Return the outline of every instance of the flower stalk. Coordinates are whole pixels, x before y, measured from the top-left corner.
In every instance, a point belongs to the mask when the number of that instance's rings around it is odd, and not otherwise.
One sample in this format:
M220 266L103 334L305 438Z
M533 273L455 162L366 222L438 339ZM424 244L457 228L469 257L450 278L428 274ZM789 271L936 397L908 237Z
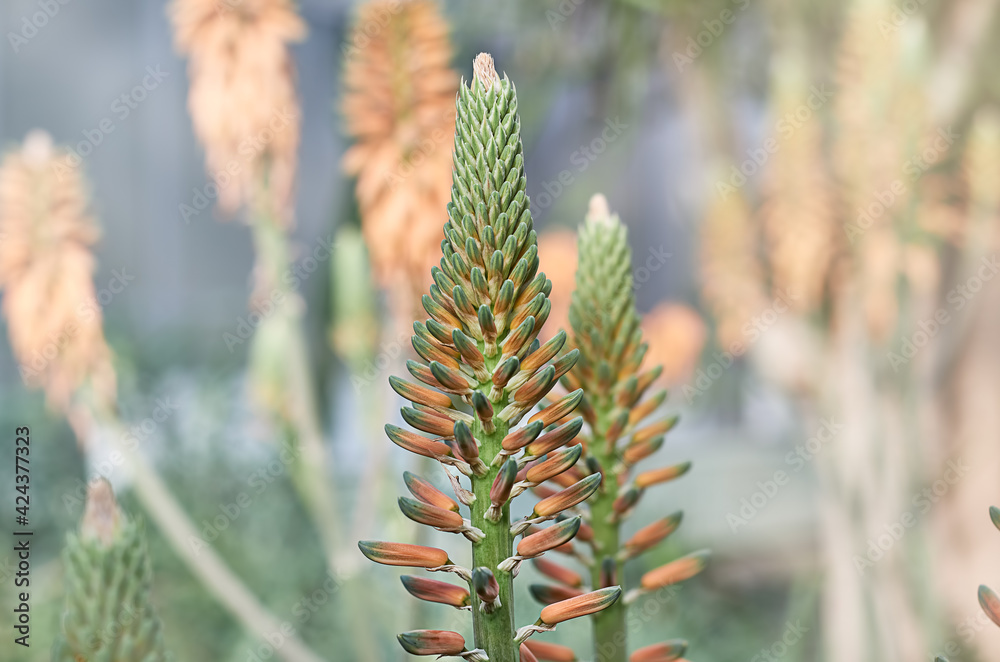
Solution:
M635 510L646 490L686 474L691 463L683 463L633 474L634 466L657 451L677 421L676 417L645 423L665 399L663 391L646 396L660 375L660 367L643 368L646 350L634 301L631 272L632 258L624 228L617 216L611 214L604 196L593 196L590 209L578 239L579 265L569 315L572 332L569 343L579 351L579 360L561 379L570 392L585 394L579 408L590 430L581 461L571 470L548 479L563 489L549 494L536 506L534 516L548 514L547 505L570 499L579 486L594 481L593 495L580 503L589 509L588 530L575 536L589 545L589 556L574 548L574 555L588 567L591 587L599 592L623 582L625 563L660 543L680 525L680 512L648 525L627 540L622 540L621 528ZM703 569L708 552L698 552L646 573L640 585L593 614L595 658L600 662L625 662L628 658L627 606L645 593L687 579ZM581 593L582 576L564 567L547 562L538 569L563 586L535 586L531 592L542 603ZM676 641L637 651L637 659L660 660L684 648ZM577 483L567 487L565 477L575 474ZM542 416L558 407L558 402L543 410ZM528 446L529 452L542 442L542 437ZM551 452L543 445L536 453Z
M515 550L515 540L526 528L512 528L510 504L523 467L572 442L583 421L567 426L564 421L581 401L582 393L573 393L517 427L576 361L575 351L557 357L561 344L540 346L537 337L551 309L547 296L552 284L538 269L537 244L526 193L514 84L496 73L491 56L482 53L475 59L471 84L462 83L457 99L453 186L439 267L432 268L433 284L421 300L430 319L414 324L413 347L422 360L408 362L408 371L419 384L393 378L393 389L414 404L402 410L403 421L420 432L386 425L387 436L400 447L440 463L450 479L456 499L470 510L467 521L455 500L421 478L408 474L405 484L423 508L413 500L399 501L406 515L431 527L467 534L472 546L472 570L453 565L443 549L362 540L360 550L374 562L451 571L467 583L468 604L465 590L406 585L414 596L471 608L475 643L471 647L458 634L423 630L400 635L401 646L417 655L458 655L470 660L517 661L522 641L537 629L551 629L556 623L607 607L621 592L617 586L586 601L548 612L552 621L516 629L513 583L520 562L569 543L580 528L579 516L522 537ZM532 514L537 524L572 508L596 488L601 477L589 477L547 501L543 513ZM569 470L572 463L555 461L541 471L552 477ZM531 445L543 441L545 451ZM557 428L542 435L547 425Z

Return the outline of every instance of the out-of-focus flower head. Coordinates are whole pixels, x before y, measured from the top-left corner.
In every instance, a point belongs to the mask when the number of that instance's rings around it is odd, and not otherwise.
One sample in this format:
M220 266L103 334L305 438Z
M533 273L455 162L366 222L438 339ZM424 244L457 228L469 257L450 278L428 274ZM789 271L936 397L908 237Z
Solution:
M21 149L7 153L0 168L0 287L3 291L3 313L7 321L11 345L26 385L45 389L49 405L66 412L75 391L86 383L94 396L104 406L114 401L115 378L103 332L101 306L96 297L92 281L95 263L91 250L99 234L87 212L87 199L80 171L65 165L65 154L54 147L49 134L35 130L27 136Z
M552 283L552 290L548 297L553 307L549 316L550 321L543 333L545 338L550 338L569 325L569 310L572 292L575 288L575 277L578 259L577 252L577 237L574 231L566 229L546 231L538 237L540 269Z
M642 318L641 327L648 347L644 360L648 366L663 365L663 371L660 379L668 386L674 386L685 382L693 372L700 356L706 340L707 332L705 323L698 313L686 305L668 302L659 304Z
M190 90L188 104L196 135L206 149L206 167L218 187L218 200L220 209L231 214L246 202L284 222L290 221L300 127L300 108L294 85L295 73L288 46L304 38L305 26L290 0L174 0L169 11L174 28L176 50L189 57ZM266 181L266 188L256 185Z
M430 270L439 257L450 192L458 74L449 67L452 51L447 26L436 3L424 0L402 1L378 0L361 5L348 50L343 104L347 133L356 141L343 158L344 171L357 177L356 194L360 207L364 237L368 245L375 279L392 294L395 314L409 320L430 280Z
M706 214L701 241L702 265L702 293L717 322L717 336L722 347L728 349L734 344L746 341L741 328L768 305L767 291L762 267L757 253L758 231L752 220L746 203L738 191L713 200Z

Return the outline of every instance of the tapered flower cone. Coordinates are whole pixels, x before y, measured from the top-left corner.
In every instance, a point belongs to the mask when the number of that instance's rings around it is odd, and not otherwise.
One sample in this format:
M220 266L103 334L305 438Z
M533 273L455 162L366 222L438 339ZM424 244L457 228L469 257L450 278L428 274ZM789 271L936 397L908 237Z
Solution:
M635 306L631 255L625 227L601 194L592 198L587 217L579 233L576 284L568 314L572 332L566 342L580 352L578 362L562 379L566 387L581 395L580 416L572 424L590 426L586 441L575 446L582 456L579 463L547 478L564 489L547 492L533 510L534 521L572 507L589 510L588 527L575 535L583 543L564 550L578 558L589 547L590 586L599 591L576 596L582 579L556 565L540 565L542 572L562 582L562 586L532 586L532 593L539 602L552 603L542 611L542 622L551 623L564 614L581 615L574 610L603 595L608 603L585 613L593 613L595 651L603 662L626 662L628 635L624 602L616 604L625 562L656 545L676 529L681 519L678 514L643 529L623 545L620 541L620 524L632 515L645 491L686 474L691 463L648 469L631 476L633 466L654 454L677 423L677 416L647 421L664 402L665 392L655 386L665 371L653 363L643 335L643 325ZM531 558L533 547L551 549L569 545L569 540L550 540L567 521L524 538L518 548L519 556ZM697 318L687 325L693 337L677 346L688 355L672 364L673 379L699 354L705 331ZM553 452L558 446L549 441L559 430L549 431L527 445L529 457ZM557 401L531 418L549 424L561 419ZM652 341L662 343L659 356L673 351L662 329ZM542 470L552 459L529 467L526 477ZM642 595L641 588L629 593Z
M305 38L305 27L291 0L174 0L169 9L176 50L189 58L190 91L187 103L196 134L206 151L206 169L217 185L219 206L224 213L234 213L241 205L249 203L275 220L290 222L301 115L294 82L295 75L289 45Z
M89 484L85 512L78 534L69 534L64 552L66 596L61 635L54 645L52 659L56 662L78 662L82 660L112 660L116 662L161 662L167 660L160 623L151 605L151 568L140 528L121 513L109 484L102 479Z
M49 405L66 412L75 391L86 385L101 406L110 406L115 398L115 378L102 328L102 302L98 302L92 282L95 265L92 249L98 234L87 210L87 198L79 168L67 164L64 151L54 148L47 133L36 131L27 136L21 149L7 154L0 169L0 288L3 292L3 313L8 325L10 341L23 379L28 386L44 388Z
M436 2L428 0L407 1L377 0L364 3L359 10L345 71L346 85L343 107L348 133L356 142L344 155L343 168L357 179L356 193L361 211L363 233L369 247L376 279L392 294L397 315L410 320L430 279L430 269L438 258L451 182L451 142L455 125L455 99L459 76L448 66L452 51L447 26Z
M550 392L558 378L570 370L578 355L571 351L559 356L563 339L543 345L537 340L550 312L551 281L539 271L538 250L526 189L516 94L511 80L497 74L490 56L482 53L474 60L472 83L461 85L457 97L451 201L447 206L439 264L430 271L433 284L420 301L429 318L413 325L412 346L422 361L408 361L407 368L420 385L394 378L392 388L414 404L401 410L404 422L433 438L390 425L385 429L394 444L444 464L457 500L470 510L461 528L446 527L472 540L473 570L451 564L443 550L391 543L361 543L362 552L376 562L455 572L470 582L475 649L461 654L470 661L518 659L519 642L515 625L513 580L522 561L568 543L581 526L578 516L520 540L516 554L511 554L517 532L511 524L511 501L529 485L517 481L530 462L540 459L527 450L546 426L570 415L582 400L582 390L565 396L518 429L518 424ZM409 517L435 526L459 516L448 499L424 482L407 477L407 485L418 501L400 500ZM552 513L571 505L599 476L553 505ZM558 447L569 443L580 427L558 431Z

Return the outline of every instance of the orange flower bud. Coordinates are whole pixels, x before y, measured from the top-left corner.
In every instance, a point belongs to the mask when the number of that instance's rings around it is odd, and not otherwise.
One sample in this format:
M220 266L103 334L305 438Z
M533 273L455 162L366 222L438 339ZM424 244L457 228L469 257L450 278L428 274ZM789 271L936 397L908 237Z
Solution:
M545 427L540 423L534 423L525 426L507 435L502 442L502 448L510 453L516 452L534 441Z
M567 336L565 331L560 330L556 335L544 344L539 347L536 351L528 355L522 363L520 367L522 371L533 372L539 368L557 355L565 343Z
M540 620L547 625L554 625L575 618L595 613L608 607L618 600L622 592L621 587L615 586L601 589L580 595L548 606L541 611Z
M688 645L685 640L675 639L645 647L637 650L630 656L629 662L672 662L681 659L686 651Z
M523 642L519 647L519 652L520 662L539 662L538 659Z
M414 567L432 568L450 564L447 552L437 548L410 544L373 541L359 541L359 548L366 557L373 561L384 565Z
M635 485L640 488L645 488L660 483L669 481L677 478L685 474L691 468L691 462L683 462L683 463L639 473L635 479Z
M682 557L644 574L641 579L642 589L653 590L674 584L685 580L699 573L706 565L709 555L708 550L702 550Z
M551 364L541 369L513 394L511 398L512 402L520 405L529 403L533 404L542 398L551 388L555 381L555 369Z
M403 474L404 482L412 495L421 501L427 504L459 513L459 504L433 486L432 484L420 477L408 471Z
M565 585L575 588L582 586L582 576L576 572L557 563L547 560L544 556L533 560L534 567L541 573Z
M663 445L664 437L660 436L649 440L645 440L637 443L634 439L625 449L622 456L624 462L629 465L633 465L655 453Z
M449 445L442 442L430 439L387 423L385 430L388 437L395 443L406 450L425 457L434 458L452 455Z
M990 619L1000 627L1000 599L995 592L985 585L980 585L978 592L979 602L983 610Z
M583 450L581 446L576 445L552 454L544 460L530 467L525 476L526 480L533 483L541 483L565 471L575 465Z
M440 437L450 437L453 435L454 421L447 417L439 414L426 411L421 411L413 408L405 407L401 409L402 417L407 423L417 429L434 435Z
M576 505L590 497L599 488L602 478L601 474L592 474L572 486L561 491L556 494L541 501L535 505L533 516L550 517Z
M638 531L628 540L623 545L624 553L627 558L631 558L653 547L674 532L680 524L682 517L682 512L677 512L642 528Z
M527 445L526 453L535 457L539 457L565 445L576 437L582 428L583 420L580 416L539 437ZM548 425L540 421L533 421L528 427L532 425Z
M394 376L390 376L389 380L390 384L394 391L402 397L414 403L429 406L448 407L452 407L452 402L450 397L440 392L427 387L411 383Z
M671 430L679 420L679 416L675 416L668 419L654 423L635 432L632 437L632 443L637 444L665 434Z
M529 639L521 646L526 646L540 660L548 662L576 662L577 658L573 650L565 646L536 640L537 639Z
M584 594L581 590L569 587L556 585L533 584L529 586L529 590L532 595L538 602L548 605Z
M543 421L543 425L547 426L557 421L576 409L583 397L583 389L579 389L565 396L554 404L537 413L529 419L529 424L538 420Z
M416 598L426 601L448 605L458 608L470 605L470 593L465 588L446 582L409 575L403 575L400 579L408 592Z
M399 634L397 637L404 650L413 655L424 655L457 656L465 651L465 640L460 634L451 631L433 630L416 630Z
M463 525L463 518L458 512L438 507L406 497L398 497L398 504L400 509L406 517L418 523L437 528L446 529L460 529Z
M665 390L661 390L653 396L631 409L629 416L629 421L630 425L636 425L661 406L666 399L667 393Z
M517 546L517 555L526 558L532 558L540 555L546 551L556 548L571 540L576 534L580 526L581 518L577 516L555 524L523 538Z

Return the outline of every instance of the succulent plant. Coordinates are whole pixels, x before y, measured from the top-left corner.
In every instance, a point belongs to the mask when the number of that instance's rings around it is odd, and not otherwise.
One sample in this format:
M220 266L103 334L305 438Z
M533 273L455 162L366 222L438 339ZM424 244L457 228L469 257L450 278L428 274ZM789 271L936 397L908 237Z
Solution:
M646 349L633 296L632 259L625 228L617 216L610 213L606 199L599 194L592 199L588 215L578 237L579 263L569 317L572 330L571 342L580 353L579 361L562 380L567 389L585 394L580 409L590 431L584 441L585 453L575 468L548 479L560 485L604 477L594 495L586 503L589 525L585 538L592 553L587 556L577 550L576 557L588 566L590 585L595 589L624 583L624 564L653 548L678 528L682 513L676 512L643 527L624 541L621 528L647 489L683 476L690 468L689 462L633 473L634 466L660 449L666 434L677 424L677 417L646 422L665 400L666 392L661 390L645 398L660 375L660 367L642 368ZM644 573L639 585L627 591L625 599L594 615L594 644L597 661L616 662L627 660L626 606L644 594L667 588L702 571L709 553L701 550ZM532 593L543 602L559 599L568 592L581 592L585 579L568 568L550 562L538 563L538 570L558 583L554 586L534 586ZM672 640L633 652L632 662L680 659L687 645L681 640ZM537 658L553 660L572 659L568 649L561 654L536 652Z
M52 662L160 662L170 659L165 650L160 622L150 603L152 572L140 526L126 517L118 507L110 484L102 478L89 484L84 516L78 534L69 534L64 552L66 595L61 635L54 643Z
M432 269L433 284L422 303L430 319L414 323L413 347L422 360L406 364L416 383L392 377L393 390L414 404L401 410L403 419L419 433L388 424L385 430L392 441L408 451L439 461L451 481L455 499L425 480L408 474L405 481L413 497L399 499L402 512L413 521L466 537L472 548L473 569L456 565L445 550L418 545L360 541L361 552L377 563L453 573L466 583L462 586L404 577L405 588L417 597L472 611L475 643L470 647L458 633L424 630L400 634L400 644L411 654L460 656L467 659L513 662L519 658L522 643L534 632L552 629L557 623L605 609L617 600L622 589L610 586L546 606L536 624L515 628L513 580L522 562L570 543L581 527L581 518L561 516L599 488L600 476L584 478L538 503L528 517L512 522L510 501L526 489L527 474L545 454L554 459L542 471L550 478L568 471L576 450L559 451L575 439L583 420L570 417L582 398L582 391L573 392L532 415L532 411L574 364L579 352L559 354L567 338L563 332L542 345L536 338L548 315L550 282L538 269L537 243L526 194L516 94L512 82L497 75L491 56L482 53L474 60L472 84L462 83L457 97L453 184L440 266ZM546 529L538 525L559 519Z

